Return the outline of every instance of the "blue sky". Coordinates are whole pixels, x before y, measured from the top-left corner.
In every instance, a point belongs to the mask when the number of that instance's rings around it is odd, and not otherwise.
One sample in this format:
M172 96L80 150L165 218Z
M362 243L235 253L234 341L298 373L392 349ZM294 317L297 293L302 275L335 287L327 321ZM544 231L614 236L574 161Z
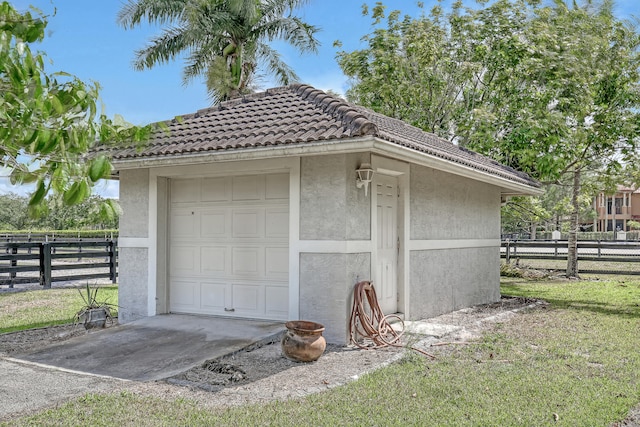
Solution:
M106 115L120 114L129 122L140 125L194 112L209 105L204 84L195 81L187 87L182 85L181 75L182 63L176 62L140 72L133 70L131 65L135 50L143 46L150 37L160 31L157 27L146 26L133 30L124 30L116 24L116 14L125 0L18 0L11 3L21 11L33 5L50 17L45 40L36 48L46 53L50 62L49 71L66 71L86 81L98 81L102 87L101 96ZM317 37L321 43L319 54L301 56L279 44L275 45L287 63L295 69L303 82L324 90L330 89L340 93L345 91L348 82L335 61L336 50L332 43L339 39L343 44L343 49L349 51L359 48L361 36L372 32L371 19L361 15L362 3L375 4L374 0L312 0L296 13L307 22L322 28ZM617 0L616 12L619 17L640 16L640 0ZM403 13L416 16L420 12L414 0L383 0L389 10L400 9ZM0 179L0 195L11 191L23 194L26 190L10 186L6 179ZM110 197L117 196L117 184L100 189L99 193ZM437 2L433 0L424 0L427 12ZM262 89L274 86L273 82L263 81ZM451 0L445 0L443 4L448 5Z
M74 0L21 0L12 2L21 10L32 4L48 15L57 12L49 20L47 38L39 46L53 62L49 70L63 70L76 75L84 80L98 81L102 87L102 97L107 115L120 114L128 121L139 125L172 118L177 115L194 112L209 105L204 84L195 81L187 87L182 85L181 77L182 63L175 62L144 71L134 71L131 65L136 49L142 47L153 34L159 33L159 28L146 25L142 29L125 30L116 24L116 15L124 1L104 0L100 1ZM276 48L283 54L284 60L294 68L304 82L321 89L330 89L343 92L346 84L346 80L335 60L336 49L332 46L335 39L340 39L348 51L358 47L360 38L371 30L371 18L361 17L361 6L364 0L311 0L308 5L298 10L297 14L307 22L323 28L317 36L321 43L319 55L309 54L302 56L277 44ZM389 9L400 9L415 14L418 9L412 0L386 0ZM262 86L266 88L274 86L267 80Z

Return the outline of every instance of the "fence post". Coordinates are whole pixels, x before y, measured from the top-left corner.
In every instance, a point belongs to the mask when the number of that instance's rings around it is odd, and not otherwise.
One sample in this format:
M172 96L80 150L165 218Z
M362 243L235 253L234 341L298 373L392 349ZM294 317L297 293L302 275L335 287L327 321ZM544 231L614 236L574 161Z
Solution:
M510 240L508 239L506 239L506 253L505 260L507 265L510 264Z
M47 289L51 288L51 248L50 243L44 242L39 245L40 252L39 256L40 266L40 285Z
M109 273L112 283L116 283L116 246L113 239L108 241L109 263Z
M14 287L13 279L15 279L17 275L17 273L16 272L12 272L11 271L10 276L11 281L9 285L9 289ZM16 255L18 252L18 247L17 246L13 247L12 246L11 251L10 251L12 255ZM16 267L17 265L17 260L13 258L10 262L10 266L12 267Z
M601 248L600 246L601 242L602 241L598 240L597 257L600 258L601 256Z
M558 256L558 248L557 243L558 245L558 240L556 240L558 239L554 240L555 245L554 250L554 257L557 258Z

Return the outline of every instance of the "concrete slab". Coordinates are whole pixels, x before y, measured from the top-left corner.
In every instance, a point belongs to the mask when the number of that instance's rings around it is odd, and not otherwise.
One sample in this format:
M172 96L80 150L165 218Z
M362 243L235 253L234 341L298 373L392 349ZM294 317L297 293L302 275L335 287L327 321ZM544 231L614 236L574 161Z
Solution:
M411 333L430 336L440 338L447 335L457 331L461 329L461 327L455 325L431 323L423 320L424 321L405 321L405 328L406 332Z
M147 381L164 379L185 371L207 360L235 352L260 341L271 339L285 329L284 323L280 322L170 314L145 318L137 321L93 332L35 352L13 356L13 358L81 372L139 381Z
M7 417L61 404L75 397L90 393L108 392L128 384L126 380L69 373L61 370L48 368L28 362L0 358L0 423Z

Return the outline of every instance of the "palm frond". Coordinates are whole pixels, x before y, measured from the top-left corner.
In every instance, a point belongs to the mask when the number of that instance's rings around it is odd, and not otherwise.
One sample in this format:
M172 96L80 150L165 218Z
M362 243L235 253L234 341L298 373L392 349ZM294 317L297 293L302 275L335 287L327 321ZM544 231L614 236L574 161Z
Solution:
M298 76L291 67L286 64L281 58L280 54L265 43L261 43L258 47L257 52L258 57L263 61L268 73L276 77L277 84L286 85L300 80Z
M172 27L163 31L161 35L152 39L146 47L135 52L135 59L133 63L134 70L142 70L151 68L155 65L169 62L177 57L185 50L189 49L193 44L193 39L184 27Z
M150 23L156 23L162 25L180 20L189 0L129 0L128 3L124 4L117 15L117 23L126 29L132 29L143 21Z
M263 34L268 41L279 40L284 40L301 53L308 52L317 53L320 42L313 36L319 29L318 27L304 23L298 18L288 18L280 17L264 23L255 28L254 33Z

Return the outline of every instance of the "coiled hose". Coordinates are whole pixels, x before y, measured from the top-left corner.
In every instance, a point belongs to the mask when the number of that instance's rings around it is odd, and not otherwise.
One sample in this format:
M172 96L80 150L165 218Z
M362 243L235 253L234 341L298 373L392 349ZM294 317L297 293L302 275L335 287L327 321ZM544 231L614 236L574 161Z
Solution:
M350 317L350 342L362 349L377 349L391 346L396 347L403 347L401 340L404 333L405 327L404 323L401 317L395 314L390 314L385 316L380 306L379 306L375 289L370 281L361 281L355 285L352 309ZM420 349L413 347L408 347L413 350L430 357L434 358L436 357ZM397 330L392 327L390 321L395 319L400 327Z

